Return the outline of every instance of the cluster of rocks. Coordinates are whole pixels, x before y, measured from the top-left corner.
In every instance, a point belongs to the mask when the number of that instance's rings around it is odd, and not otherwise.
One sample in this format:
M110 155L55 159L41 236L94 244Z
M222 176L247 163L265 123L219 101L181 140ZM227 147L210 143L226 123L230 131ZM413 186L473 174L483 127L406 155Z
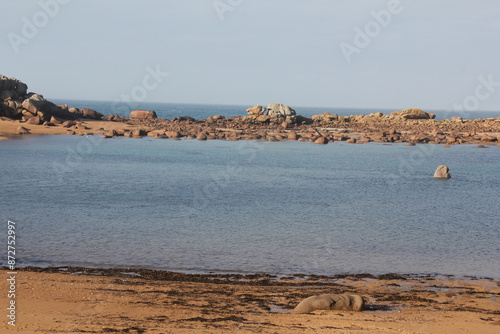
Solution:
M291 140L306 141L321 144L336 141L361 144L371 142L391 143L402 142L411 145L419 143L461 144L470 143L482 143L495 144L500 142L500 119L484 119L460 121L443 120L439 121L430 116L424 115L424 119L405 118L399 113L395 116L379 113L370 115L342 116L326 114L309 117L298 116L254 115L231 117L227 118L220 115L213 116L201 121L190 117L181 117L170 120L150 117L145 119L129 118L126 123L143 128L148 135L158 138L196 138L200 140L214 139L241 140L255 139L271 141Z
M260 105L255 105L247 109L248 115L254 115L258 116L262 115L275 116L285 116L283 117L291 116L295 116L296 114L295 110L288 106L282 104L276 103L272 103L265 108Z
M70 108L66 105L57 105L45 99L42 95L31 92L28 92L28 86L24 83L17 79L0 75L0 115L8 118L22 120L28 124L38 125L43 124L50 126L61 124L66 120L85 119L102 119L103 115L91 109L86 109Z
M28 86L15 78L9 78L0 75L0 115L28 124L66 127L69 134L90 134L85 120L100 120L124 123L120 126L113 126L116 130L97 129L96 133L102 134L107 138L118 136L138 137L149 136L157 138L196 138L200 140L220 139L231 140L266 140L270 141L293 140L324 144L335 141L343 141L349 143L360 143L377 142L388 143L405 142L411 145L419 143L456 144L476 143L481 144L500 144L500 118L467 120L457 117L450 120L436 120L433 114L417 109L407 109L386 114L380 112L364 115L339 116L326 113L306 117L298 115L291 107L276 103L270 104L266 107L256 105L247 109L248 116L223 117L219 114L200 121L187 116L170 119L159 119L155 111L147 110L133 110L128 117L116 115L105 116L91 109L70 108L66 105L57 105L44 99L42 95L27 92ZM18 133L25 134L30 132L29 127L18 128Z

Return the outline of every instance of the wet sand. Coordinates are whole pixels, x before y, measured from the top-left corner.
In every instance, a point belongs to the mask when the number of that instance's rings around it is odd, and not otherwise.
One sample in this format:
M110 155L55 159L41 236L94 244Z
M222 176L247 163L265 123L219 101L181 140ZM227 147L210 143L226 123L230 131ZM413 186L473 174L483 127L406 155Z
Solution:
M15 329L7 324L5 304L0 331L27 333L289 333L498 333L500 329L500 282L482 279L438 279L430 277L404 277L397 275L374 276L368 275L327 277L298 275L281 277L269 275L194 275L142 270L108 270L72 268L42 270L37 267L18 271L16 279L17 320ZM323 293L342 293L359 294L367 298L368 305L363 312L317 311L311 314L295 314L285 313L306 297ZM6 270L1 270L1 293L8 291Z

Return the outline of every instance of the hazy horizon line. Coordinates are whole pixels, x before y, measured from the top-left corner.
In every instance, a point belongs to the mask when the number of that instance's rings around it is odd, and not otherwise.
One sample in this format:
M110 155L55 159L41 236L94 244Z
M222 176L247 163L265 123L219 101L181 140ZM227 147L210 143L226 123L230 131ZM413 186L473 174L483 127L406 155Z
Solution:
M420 109L424 111L452 111L452 108L448 109L431 108L413 107L395 108L373 107L365 107L323 106L289 105L289 106L295 109L298 108L310 108L333 109L349 109L358 110L362 109L369 110L375 110L398 111L411 108L416 109ZM190 102L152 101L137 101L133 103L142 104L173 104L196 105L228 106L243 107L249 108L256 104L245 104L223 103ZM91 99L73 98L63 98L57 97L48 99L49 101L54 100L63 101L68 100L73 101L90 102L94 102L113 103L114 100ZM483 112L500 112L500 110L481 109L483 110L473 110L468 112L472 113ZM273 103L279 103L277 102L270 102ZM282 104L288 105L284 103Z

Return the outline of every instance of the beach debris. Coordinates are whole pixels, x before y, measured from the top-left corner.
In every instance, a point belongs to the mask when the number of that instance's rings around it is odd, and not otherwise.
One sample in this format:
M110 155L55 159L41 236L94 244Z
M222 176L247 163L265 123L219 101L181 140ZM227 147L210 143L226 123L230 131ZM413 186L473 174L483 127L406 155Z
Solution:
M358 295L336 294L323 294L309 297L301 301L294 309L289 312L294 313L309 313L316 310L334 310L357 311L361 311L364 306L364 298Z
M447 179L451 178L451 174L449 172L449 168L445 165L439 165L434 174L434 178Z

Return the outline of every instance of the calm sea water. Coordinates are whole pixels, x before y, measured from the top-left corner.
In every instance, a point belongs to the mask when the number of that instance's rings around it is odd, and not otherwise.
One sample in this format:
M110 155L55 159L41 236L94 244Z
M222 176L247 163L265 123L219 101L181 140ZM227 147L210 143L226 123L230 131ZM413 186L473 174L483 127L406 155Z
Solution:
M352 273L425 273L484 276L500 279L500 229L499 225L500 147L481 149L470 146L419 145L415 146L371 144L352 145L335 142L325 145L298 142L220 141L133 139L125 138L105 140L98 137L54 136L28 137L0 142L0 219L5 222L9 219L17 223L18 250L17 255L21 265L53 266L66 265L102 267L142 267L189 272L229 271L248 272L325 274ZM444 163L450 167L453 179L436 181L432 176L437 166Z
M134 103L130 105L120 102L64 100L57 99L52 101L58 104L67 104L71 107L86 108L90 108L100 112L106 115L111 114L118 114L124 116L128 116L133 109L155 110L159 118L164 118L171 119L175 117L188 116L198 119L205 119L208 117L216 115L222 115L226 117L239 116L243 116L247 115L245 110L251 106L239 105L213 105L191 104L155 103ZM382 112L386 114L397 110L377 109L343 108L293 107L296 110L297 114L308 117L317 114L321 114L328 112L342 116L356 115L363 114L367 115L376 112ZM450 119L453 117L461 117L465 119L485 118L494 117L492 118L500 117L500 112L482 111L458 112L439 110L425 110L436 114L436 119Z

